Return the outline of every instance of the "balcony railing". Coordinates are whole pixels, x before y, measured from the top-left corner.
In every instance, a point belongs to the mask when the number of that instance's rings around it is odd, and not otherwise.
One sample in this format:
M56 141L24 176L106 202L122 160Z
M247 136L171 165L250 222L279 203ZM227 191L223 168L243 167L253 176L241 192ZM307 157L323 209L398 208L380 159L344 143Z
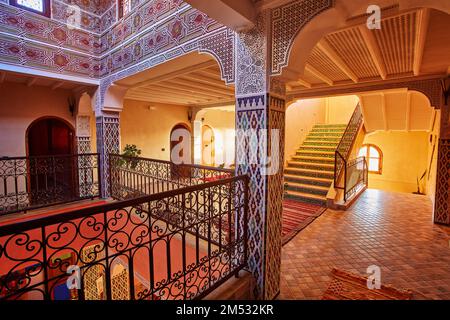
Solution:
M350 160L350 154L362 125L363 125L363 116L360 104L358 104L355 109L343 135L335 151L334 172L334 188L344 190L344 203L351 197L361 183L365 183L367 186L367 179L358 179L358 185L354 184L355 173L359 173L359 170L363 164L365 172L367 172L367 165L364 158L362 159ZM343 186L339 185L341 178L343 178Z
M0 227L0 299L70 299L89 300L146 299L150 300L169 299L190 299L201 298L246 266L247 256L247 230L248 176L237 176L162 192L129 200L121 201L25 222ZM67 282L74 285L68 290Z
M228 178L234 176L234 171L220 168L185 164L177 164L167 161L137 157L130 157L119 155L110 155L110 193L112 197L118 200L123 200L144 195L148 195L189 186L197 185L217 180Z
M355 159L348 162L346 167L344 171L345 171L345 179L344 202L351 198L362 186L368 186L368 171L367 162L365 157L360 157Z
M49 206L79 200L98 197L102 188L99 177L99 154L77 154L75 155L37 156L29 157L6 157L0 158L0 216L6 214Z

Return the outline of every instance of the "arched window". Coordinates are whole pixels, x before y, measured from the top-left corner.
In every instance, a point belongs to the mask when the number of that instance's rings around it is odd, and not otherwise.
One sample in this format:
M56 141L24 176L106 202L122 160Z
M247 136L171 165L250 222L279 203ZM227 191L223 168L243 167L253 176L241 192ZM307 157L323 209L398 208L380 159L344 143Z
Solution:
M50 17L50 0L10 0L10 4L17 7L36 13L49 17Z
M368 171L371 173L381 174L382 172L382 166L383 156L382 152L378 146L371 144L366 144L361 147L361 148L358 155L360 157L366 157L366 158L368 165Z

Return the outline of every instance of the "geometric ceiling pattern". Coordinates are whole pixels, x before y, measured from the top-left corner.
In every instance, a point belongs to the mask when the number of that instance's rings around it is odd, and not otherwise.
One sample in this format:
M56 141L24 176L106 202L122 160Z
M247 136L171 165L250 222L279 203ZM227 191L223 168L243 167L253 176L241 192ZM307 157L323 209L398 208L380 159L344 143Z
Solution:
M446 74L450 65L450 34L442 31L450 29L450 22L446 14L439 11L421 8L400 12L393 10L391 15L388 9L382 14L381 29L369 30L365 24L365 18L357 17L347 22L350 26L330 34L321 39L312 50L306 62L304 70L298 75L297 79L289 79L287 89L289 93L340 86L349 86L364 83L405 78L430 74Z

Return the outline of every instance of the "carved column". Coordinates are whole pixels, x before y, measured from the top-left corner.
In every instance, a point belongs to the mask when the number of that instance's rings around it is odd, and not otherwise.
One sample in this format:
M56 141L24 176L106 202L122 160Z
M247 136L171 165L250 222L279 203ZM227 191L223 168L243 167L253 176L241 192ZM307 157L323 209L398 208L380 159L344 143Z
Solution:
M279 292L281 257L281 222L283 189L282 182L282 171L284 160L284 148L285 102L280 92L273 92L269 78L268 67L270 60L266 21L267 14L263 14L259 20L257 27L248 32L239 34L236 45L236 148L237 174L248 174L250 178L249 195L249 218L248 222L249 232L249 267L255 276L257 283L255 295L259 298L270 299L274 298Z
M449 214L450 206L450 108L448 104L441 106L441 128L438 148L436 189L436 193L434 213L434 219L435 223L450 225L450 212Z
M100 155L100 177L102 185L102 197L105 198L109 196L109 154L113 153L117 154L120 153L120 112L102 111L101 113L96 115L96 124L97 146L97 151Z

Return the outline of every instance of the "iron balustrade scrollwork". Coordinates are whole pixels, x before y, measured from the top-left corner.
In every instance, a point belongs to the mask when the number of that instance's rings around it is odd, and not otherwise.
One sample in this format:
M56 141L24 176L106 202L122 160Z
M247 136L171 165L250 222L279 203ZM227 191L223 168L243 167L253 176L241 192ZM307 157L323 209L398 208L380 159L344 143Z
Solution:
M347 169L351 150L356 140L359 131L363 123L363 116L360 104L358 103L347 126L343 135L335 151L334 172L334 188L338 189L347 190ZM344 185L339 187L339 182L343 175ZM344 202L347 198L344 191Z
M346 179L344 194L344 201L352 197L358 190L362 186L368 186L368 167L367 162L365 157L359 157L349 161L346 167L345 172L345 181Z
M14 299L133 300L200 299L245 267L247 263L248 176L236 176L131 199L109 203L19 223L0 226L0 299ZM67 287L67 282L77 285Z
M110 193L113 198L117 200L123 200L185 187L228 178L234 176L234 171L220 168L185 164L177 165L168 161L137 157L132 157L110 154ZM184 219L189 221L208 216L209 214L217 212L219 204L213 200L220 198L231 197L232 193L230 190L213 188L208 190L207 194L203 194L201 198L195 200L199 203L204 202L200 207L195 210L186 210ZM222 220L217 220L212 224L210 229L203 227L198 230L198 236L203 239L211 239L215 244L219 244L223 239L224 234L220 234ZM166 212L159 212L158 218L175 225L182 226L183 221L178 217L173 216L170 212L179 210L180 201L175 201L167 205L171 208ZM153 209L144 204L142 210L149 211ZM228 203L231 203L231 199L228 199ZM187 199L189 202L193 199Z
M131 157L120 155L110 154L109 158L110 178L110 194L114 199L121 200L177 189L183 187L202 184L203 183L228 178L234 176L234 170L196 165L184 164L178 164L168 161L138 157Z
M20 157L0 157L0 215L29 210L73 201L98 197L101 191L101 184L99 176L99 154L90 154L60 155Z

